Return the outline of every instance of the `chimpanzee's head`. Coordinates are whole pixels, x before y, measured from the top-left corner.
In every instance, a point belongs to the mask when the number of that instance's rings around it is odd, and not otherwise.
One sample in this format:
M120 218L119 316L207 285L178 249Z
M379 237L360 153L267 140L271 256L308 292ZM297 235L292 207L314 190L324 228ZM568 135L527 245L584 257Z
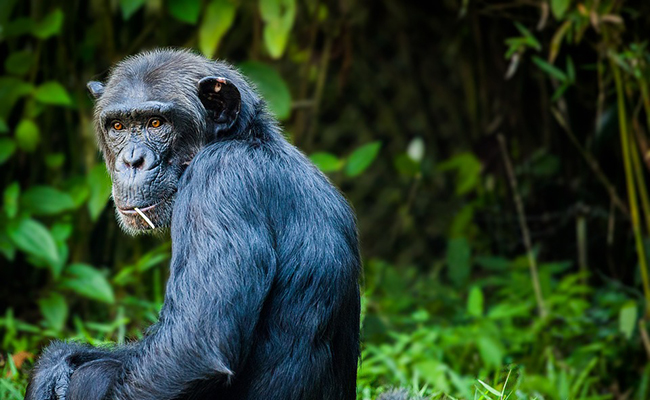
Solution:
M246 81L233 69L226 64L212 61L186 51L165 49L142 53L126 59L115 66L105 84L94 81L88 83L88 89L96 101L94 119L98 141L113 182L112 193L118 218L123 228L131 234L167 227L171 221L172 207L179 179L198 151L209 142L244 132L258 99Z

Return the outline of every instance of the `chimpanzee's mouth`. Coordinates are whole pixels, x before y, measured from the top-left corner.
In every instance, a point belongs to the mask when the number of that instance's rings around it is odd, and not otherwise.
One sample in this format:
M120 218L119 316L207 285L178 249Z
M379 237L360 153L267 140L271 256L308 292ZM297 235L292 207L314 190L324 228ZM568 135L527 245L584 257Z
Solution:
M118 206L117 208L121 213L129 215L132 214L137 214L139 213L135 210L137 209L141 211L141 212L145 212L153 209L157 206L164 202L165 201L164 199L160 201L151 205L142 207L137 207L123 208Z

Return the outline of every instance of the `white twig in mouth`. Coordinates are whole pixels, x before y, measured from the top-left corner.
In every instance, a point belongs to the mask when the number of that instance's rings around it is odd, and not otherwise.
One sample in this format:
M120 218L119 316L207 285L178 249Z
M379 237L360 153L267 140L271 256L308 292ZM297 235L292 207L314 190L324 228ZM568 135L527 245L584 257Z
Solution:
M135 207L134 209L148 224L152 229L155 229L155 225L152 222L139 208Z

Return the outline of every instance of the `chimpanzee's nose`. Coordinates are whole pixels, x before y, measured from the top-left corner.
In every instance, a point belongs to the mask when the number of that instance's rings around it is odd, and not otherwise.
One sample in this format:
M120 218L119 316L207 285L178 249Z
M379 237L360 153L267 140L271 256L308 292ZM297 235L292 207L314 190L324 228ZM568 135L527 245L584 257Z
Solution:
M123 150L118 158L118 162L122 168L117 169L129 170L127 169L147 170L152 169L155 165L155 156L152 151L142 144L134 143L129 143Z

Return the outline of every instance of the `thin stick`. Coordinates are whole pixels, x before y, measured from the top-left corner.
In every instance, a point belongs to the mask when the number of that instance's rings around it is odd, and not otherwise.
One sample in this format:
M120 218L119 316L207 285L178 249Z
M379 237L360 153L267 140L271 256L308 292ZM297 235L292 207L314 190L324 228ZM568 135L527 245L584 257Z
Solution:
M513 193L513 197L516 207L521 230L522 231L523 239L527 252L531 277L540 316L544 319L547 315L547 311L545 306L538 274L537 265L531 242L530 236L525 217L523 202L519 194L517 182L507 150L505 139L501 133L497 135L510 185Z
M150 225L152 229L155 229L155 225L152 222L140 209L136 207L136 208L133 209Z
M627 126L627 116L625 105L623 82L619 68L614 61L610 58L610 64L613 71L617 96L619 128L624 165L630 213L635 240L637 256L642 279L645 301L645 317L650 317L650 279L643 240L643 234L640 219L640 214L638 205L631 151L629 140L630 138L630 133Z

